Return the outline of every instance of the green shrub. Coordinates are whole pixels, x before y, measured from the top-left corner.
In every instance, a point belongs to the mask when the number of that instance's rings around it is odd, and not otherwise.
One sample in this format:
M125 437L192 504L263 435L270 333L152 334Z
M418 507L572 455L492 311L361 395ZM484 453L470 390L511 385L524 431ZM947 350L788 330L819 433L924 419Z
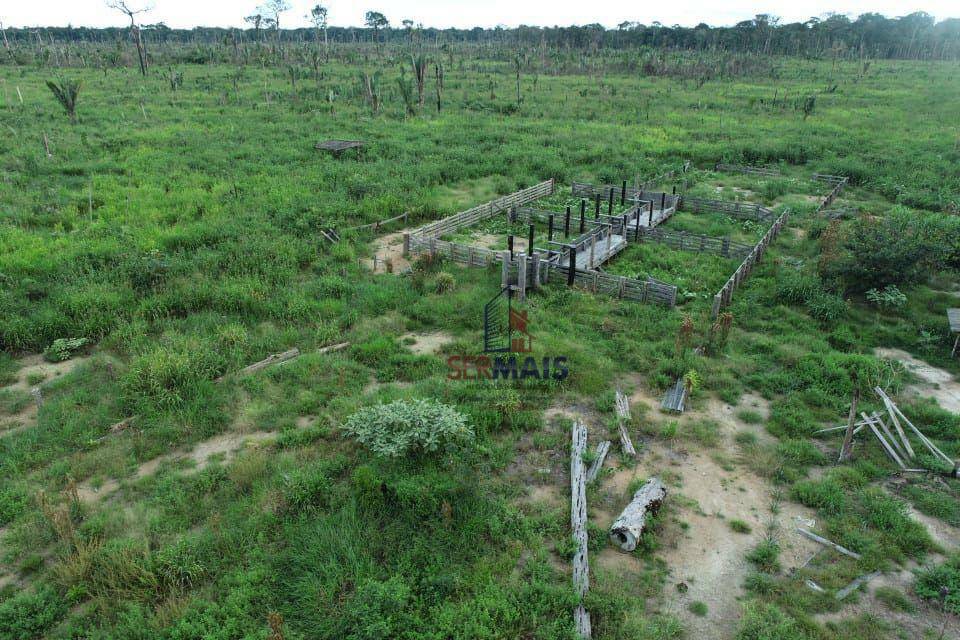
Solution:
M67 602L49 587L41 587L34 591L23 590L0 604L0 640L27 640L41 637L67 612Z
M434 289L437 294L441 294L453 289L456 283L454 276L448 272L443 271L436 274L434 281Z
M411 400L398 400L390 403L362 409L350 417L342 427L344 432L380 456L394 458L438 453L451 446L462 445L472 441L474 433L465 416L452 407L432 400L415 399Z
M880 290L874 288L867 291L865 295L868 301L880 308L892 309L901 307L905 305L907 301L906 296L894 285L889 285Z
M819 481L807 480L796 483L791 490L791 495L793 499L806 506L817 509L827 515L838 515L844 512L847 506L847 497L842 487L831 480L826 479Z
M55 340L44 352L44 357L51 362L59 362L69 360L76 352L80 350L90 342L87 338L79 337L81 338L71 338L67 339L63 338Z

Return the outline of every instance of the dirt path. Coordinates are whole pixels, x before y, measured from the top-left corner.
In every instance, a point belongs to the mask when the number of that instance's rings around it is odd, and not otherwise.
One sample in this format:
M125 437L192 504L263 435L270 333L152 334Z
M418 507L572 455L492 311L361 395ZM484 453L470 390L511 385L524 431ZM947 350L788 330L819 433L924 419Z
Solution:
M54 363L48 362L39 353L22 358L19 362L20 368L16 374L16 381L0 388L20 393L28 391L34 387L38 387L42 390L45 385L69 373L88 360L89 356L77 356L68 360ZM0 438L19 432L35 424L38 411L36 403L31 399L21 411L10 415L0 415Z
M248 445L270 440L277 436L275 432L257 432L246 433L228 432L199 443L190 451L170 453L148 461L140 465L131 477L135 481L154 474L163 464L170 463L192 462L193 466L183 472L185 474L195 473L205 469L216 457L227 463L235 457L236 453ZM98 485L88 481L78 485L77 492L80 500L88 504L100 502L111 495L120 488L120 481L111 478Z
M419 355L432 354L438 353L444 346L454 341L454 336L447 332L443 331L434 331L430 332L419 332L408 333L401 336L401 342L414 353Z
M892 348L877 348L874 353L879 357L900 362L909 371L919 378L921 382L906 386L907 392L920 397L934 397L941 407L954 413L960 413L960 383L955 381L952 374L944 370L932 366L903 350Z

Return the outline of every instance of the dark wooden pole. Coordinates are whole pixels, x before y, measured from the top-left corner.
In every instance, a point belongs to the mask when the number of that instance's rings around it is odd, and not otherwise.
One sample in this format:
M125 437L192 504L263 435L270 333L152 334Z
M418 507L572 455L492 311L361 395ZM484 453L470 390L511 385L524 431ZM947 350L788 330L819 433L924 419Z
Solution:
M635 231L635 241L638 241L640 232L640 203L638 202L636 214Z
M626 194L627 182L625 179L622 183L621 194L621 205L625 205Z
M569 238L570 223L571 211L570 206L567 206L565 211L564 228L564 238Z
M532 255L534 244L534 234L535 226L531 223L528 228L528 238L527 255Z
M583 209L582 208L580 213L579 234L583 234L585 230L585 213Z
M569 253L568 276L568 286L572 286L574 283L576 267L576 249L575 245L569 245Z
M508 249L510 254L510 258L513 259L514 255L514 237L511 233L507 238L508 242Z
M554 214L550 214L548 218L548 240L553 242L554 230Z
M665 208L665 197L666 195L664 191L661 195L661 210L662 212Z
M601 197L599 192L595 196L595 219L599 219L600 213L600 201Z
M612 187L608 189L608 215L612 215L613 201L613 189Z
M583 218L585 214L586 207L586 203L585 199L581 199L580 206L580 210L581 218Z
M842 445L838 462L842 462L849 457L854 428L857 413L857 407L859 400L860 392L859 387L856 383L856 378L854 378L854 387L847 427Z

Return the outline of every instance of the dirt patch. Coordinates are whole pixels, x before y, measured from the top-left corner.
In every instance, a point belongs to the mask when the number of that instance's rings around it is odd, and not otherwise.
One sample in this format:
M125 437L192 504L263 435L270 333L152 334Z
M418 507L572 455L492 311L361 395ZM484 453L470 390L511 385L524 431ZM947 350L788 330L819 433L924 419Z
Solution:
M934 397L942 408L955 413L960 413L960 386L949 372L932 366L903 350L891 348L877 348L874 353L879 357L900 362L909 371L919 378L920 382L906 387L906 392L923 397Z
M34 386L41 386L69 373L88 360L90 356L77 356L65 361L52 363L45 360L42 355L36 354L23 358L19 361L20 367L16 374L17 379L14 383L3 388L27 390ZM30 379L41 378L40 382L35 382L31 384Z
M277 434L273 432L259 432L245 433L229 432L199 443L190 451L167 454L142 463L133 474L132 479L138 480L155 474L162 465L186 463L193 465L183 471L184 475L204 470L214 459L227 463L235 457L236 453L248 445L273 439ZM77 494L82 502L91 503L99 502L120 488L120 481L110 478L98 485L88 481L77 486Z
M374 259L366 260L366 265L371 268L374 273L401 273L410 267L410 261L403 256L403 238L405 231L401 231L378 237L374 242Z
M408 333L401 336L401 342L414 353L419 355L432 354L438 353L445 345L452 343L456 338L452 335L443 331L432 331L434 332L412 333ZM408 339L412 339L414 341L408 344Z

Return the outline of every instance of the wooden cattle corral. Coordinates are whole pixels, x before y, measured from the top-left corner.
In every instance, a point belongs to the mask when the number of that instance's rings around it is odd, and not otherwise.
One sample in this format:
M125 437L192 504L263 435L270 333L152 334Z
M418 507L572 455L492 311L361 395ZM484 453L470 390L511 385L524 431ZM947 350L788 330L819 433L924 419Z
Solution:
M764 167L759 167L753 166L718 163L714 166L716 171L727 172L737 172L752 175L758 175L768 177L777 177L781 176L780 168L776 166Z

